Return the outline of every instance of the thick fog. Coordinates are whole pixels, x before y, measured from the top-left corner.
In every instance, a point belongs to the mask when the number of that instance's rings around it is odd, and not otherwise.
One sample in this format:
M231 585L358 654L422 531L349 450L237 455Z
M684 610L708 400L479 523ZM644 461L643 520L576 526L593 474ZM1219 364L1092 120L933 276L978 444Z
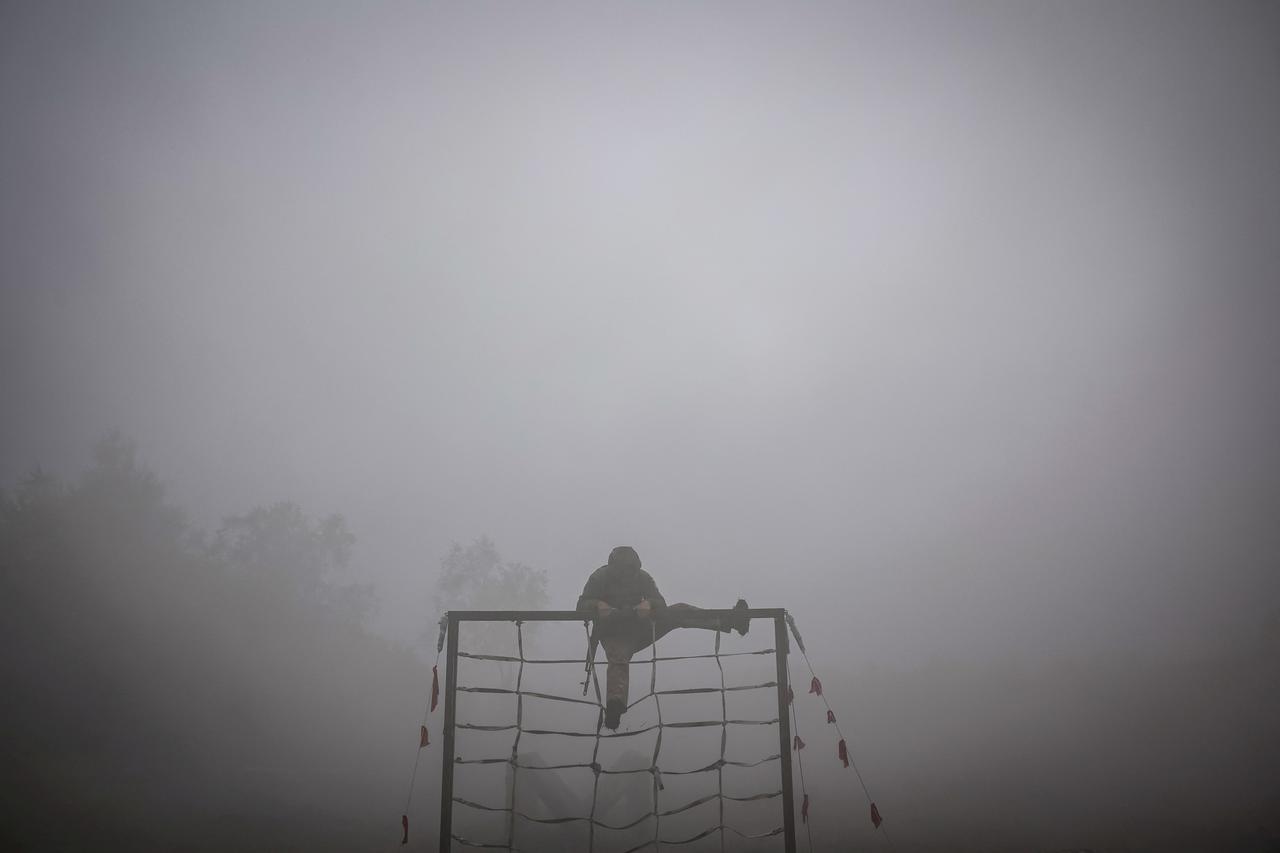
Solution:
M135 767L134 807L163 809L181 836L186 805L237 818L200 849L285 849L293 814L346 822L318 832L339 849L393 848L435 648L442 565L452 546L488 537L504 559L546 572L546 608L569 608L614 545L633 544L669 602L787 608L796 618L861 768L901 849L1272 849L1280 835L1280 526L1278 284L1280 265L1280 13L1264 3L484 4L150 3L5 3L0 10L0 476L9 516L4 569L11 602L46 601L9 628L10 731L59 725L80 682L36 666L95 604L92 578L120 593L111 628L176 656L183 643L253 711L230 722L191 693L186 705L149 706L150 686L128 695L139 744L164 727L149 754L177 780L162 796L150 765ZM809 696L816 841L875 845L858 781L840 767ZM102 808L92 770L10 745L46 776L40 802L76 816ZM250 771L226 739L272 739L312 701L328 709L278 763ZM297 576L298 601L255 623L253 573L275 571L276 558L328 574ZM0 841L44 851L64 842L24 825L16 800ZM138 540L102 533L124 492L139 497ZM227 616L272 648L242 672ZM434 821L439 749L420 768L420 821ZM257 552L258 534L288 527L315 551ZM92 676L112 685L117 663L147 685L143 662L111 663L109 631ZM114 843L174 850L172 834L141 837L120 817ZM70 489L38 513L37 468ZM38 562L79 567L38 593ZM180 730L205 714L209 741L192 747ZM314 744L338 741L344 751L320 768Z

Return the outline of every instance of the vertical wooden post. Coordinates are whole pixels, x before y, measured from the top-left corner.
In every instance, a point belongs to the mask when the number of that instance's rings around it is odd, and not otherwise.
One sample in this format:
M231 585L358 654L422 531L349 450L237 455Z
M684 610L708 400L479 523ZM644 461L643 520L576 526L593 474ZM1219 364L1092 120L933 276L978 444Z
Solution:
M446 853L452 849L452 811L455 749L455 729L459 618L451 611L448 615L448 632L443 732L440 831L439 852Z
M787 659L789 648L784 614L774 616L777 678L778 724L782 788L785 853L796 853L796 834L793 793L791 729L789 715L788 693L789 689Z

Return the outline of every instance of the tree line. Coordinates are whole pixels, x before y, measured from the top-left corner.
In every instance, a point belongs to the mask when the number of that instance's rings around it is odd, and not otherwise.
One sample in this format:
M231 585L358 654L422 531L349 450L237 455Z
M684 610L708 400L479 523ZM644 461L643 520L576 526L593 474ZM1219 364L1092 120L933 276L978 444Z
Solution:
M339 514L315 519L292 502L264 506L227 519L212 536L196 529L167 497L158 476L139 463L133 443L114 435L96 446L89 469L69 483L38 469L0 493L0 677L6 699L0 705L0 849L16 851L106 849L223 850L376 849L378 839L398 839L398 816L430 672L415 654L380 637L367 626L374 602L372 587L338 583L356 540Z

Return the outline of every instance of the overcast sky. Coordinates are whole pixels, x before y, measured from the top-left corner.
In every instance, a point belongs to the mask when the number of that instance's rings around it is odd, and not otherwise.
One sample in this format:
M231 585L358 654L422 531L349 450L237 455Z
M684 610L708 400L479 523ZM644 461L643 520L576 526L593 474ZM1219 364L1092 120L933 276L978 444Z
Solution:
M1280 14L1268 3L587 4L59 3L5 3L0 12L0 477L7 484L37 464L73 476L105 431L124 431L203 527L259 503L294 499L312 513L344 512L359 541L353 577L378 584L381 629L409 641L432 617L428 595L448 544L489 534L505 556L549 571L557 606L571 607L585 577L617 543L634 544L670 601L790 607L829 657L898 663L948 657L1075 653L1198 654L1250 640L1280 607L1277 343L1280 249Z

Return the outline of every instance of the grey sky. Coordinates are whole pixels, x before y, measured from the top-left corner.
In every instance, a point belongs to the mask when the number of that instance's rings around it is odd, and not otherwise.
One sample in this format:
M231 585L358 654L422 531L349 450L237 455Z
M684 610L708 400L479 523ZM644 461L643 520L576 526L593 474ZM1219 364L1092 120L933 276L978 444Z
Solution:
M565 607L614 544L633 543L671 600L789 606L827 648L864 661L1109 650L1185 653L1248 640L1276 607L1278 385L1273 373L1280 211L1280 23L1274 6L1253 3L861 4L7 4L0 13L0 400L4 401L0 478L11 481L35 464L72 473L101 433L122 429L204 524L274 499L346 514L358 538L357 575L378 584L385 631L413 638L446 547L487 532L507 556L548 570Z

